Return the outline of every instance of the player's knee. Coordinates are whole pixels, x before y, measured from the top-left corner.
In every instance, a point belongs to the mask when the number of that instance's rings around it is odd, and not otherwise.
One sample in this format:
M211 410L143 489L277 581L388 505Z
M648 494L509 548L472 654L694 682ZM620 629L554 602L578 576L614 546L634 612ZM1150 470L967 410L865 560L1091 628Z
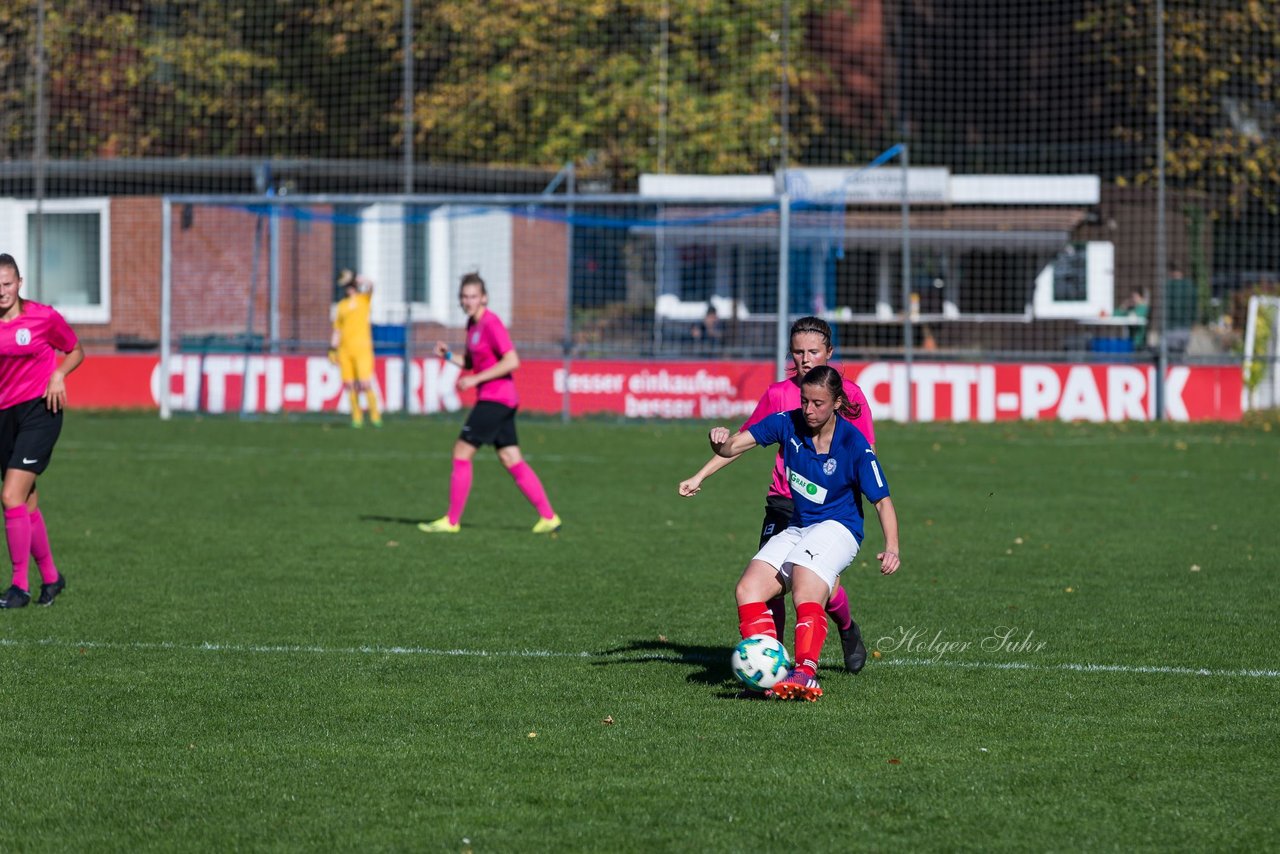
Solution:
M25 505L30 494L29 488L25 486L11 485L6 484L0 492L0 502L5 510L21 507Z
M739 605L751 602L765 601L772 598L773 591L765 589L758 579L747 574L738 580L735 590L735 598Z

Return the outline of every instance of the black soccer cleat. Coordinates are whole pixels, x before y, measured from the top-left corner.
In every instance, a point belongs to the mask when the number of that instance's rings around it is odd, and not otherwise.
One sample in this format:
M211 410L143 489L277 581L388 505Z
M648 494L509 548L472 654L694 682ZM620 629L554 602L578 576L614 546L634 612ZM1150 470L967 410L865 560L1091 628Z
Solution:
M845 630L839 630L845 664L848 671L853 674L859 673L865 665L867 657L867 651L862 638L860 630L856 622L851 620L849 628Z
M48 606L53 604L55 598L65 589L66 585L65 576L60 573L56 581L52 583L42 584L41 591L37 604L44 606Z
M16 585L12 585L4 595L0 599L0 608L7 609L26 607L29 603L31 598L29 593Z

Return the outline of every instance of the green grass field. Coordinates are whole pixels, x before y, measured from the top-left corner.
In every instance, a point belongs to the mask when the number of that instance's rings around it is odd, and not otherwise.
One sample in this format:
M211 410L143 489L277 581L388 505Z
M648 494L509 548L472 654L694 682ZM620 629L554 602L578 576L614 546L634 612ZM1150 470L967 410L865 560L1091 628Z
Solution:
M530 535L534 515L488 450L480 457L462 534L423 536L413 524L444 512L456 416L397 422L357 433L337 422L198 420L72 413L40 495L68 590L54 607L0 613L4 749L0 764L0 849L11 851L317 850L588 851L1272 849L1280 827L1274 796L1280 785L1280 504L1280 429L1275 425L879 425L878 444L902 523L903 570L885 579L861 556L843 577L870 646L882 651L857 678L839 670L838 638L830 635L818 703L740 702L726 660L737 635L732 586L756 542L770 455L760 450L711 479L697 498L679 499L675 485L706 459L705 425L522 420L522 444L566 523L555 538ZM866 553L881 542L871 518Z

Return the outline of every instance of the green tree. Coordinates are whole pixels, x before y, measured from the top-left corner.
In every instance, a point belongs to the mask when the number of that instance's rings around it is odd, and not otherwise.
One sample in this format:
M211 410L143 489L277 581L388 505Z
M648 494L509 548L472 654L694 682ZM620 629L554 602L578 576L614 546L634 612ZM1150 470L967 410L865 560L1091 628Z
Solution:
M773 0L584 0L551 4L538 0L417 0L414 5L414 116L418 160L445 163L558 167L568 161L624 181L640 171L740 172L768 170L779 162L783 8ZM402 0L47 0L49 154L54 158L252 156L397 158L402 150ZM34 125L34 0L0 0L0 142L7 157L28 158ZM805 27L818 3L791 0L789 26L790 150L798 153L820 128L820 113L806 95L810 64L802 54Z
M60 158L170 156L299 155L329 128L329 117L303 68L325 66L314 59L329 49L325 34L306 27L308 6L289 0L190 0L157 4L143 0L64 0L46 3L45 40L50 157ZM0 8L0 77L5 83L3 105L19 108L16 120L9 109L0 129L11 156L27 157L34 126L35 0L10 1Z
M1280 213L1280 142L1274 104L1280 101L1280 5L1270 0L1167 0L1165 5L1166 59L1166 174L1172 186L1204 191L1218 203L1213 215L1240 214L1256 202L1273 215ZM1087 13L1076 26L1095 43L1093 61L1107 68L1107 95L1114 108L1113 137L1149 146L1156 124L1156 65L1153 52L1156 27L1154 4L1090 0ZM1153 157L1144 168L1122 179L1138 183L1152 182L1156 171Z
M443 0L428 7L421 40L429 81L416 98L415 113L420 145L431 160L556 166L568 161L589 162L608 175L625 180L640 171L725 173L762 170L776 165L780 147L781 6L772 0L672 0L668 3L595 0L573 4L551 4L529 0L500 0L480 5L464 0ZM806 72L797 55L802 27L790 27L793 85ZM791 128L798 150L815 127L810 123ZM791 14L800 22L807 4L791 2Z

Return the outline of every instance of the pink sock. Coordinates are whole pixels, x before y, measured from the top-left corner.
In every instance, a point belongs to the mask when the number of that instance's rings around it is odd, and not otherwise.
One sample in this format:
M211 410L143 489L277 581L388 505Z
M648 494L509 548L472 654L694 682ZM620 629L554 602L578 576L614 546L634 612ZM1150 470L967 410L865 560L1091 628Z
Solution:
M835 592L828 601L826 611L839 630L847 630L851 623L851 617L847 593L843 587L837 587Z
M472 462L468 460L454 459L450 485L450 491L448 517L450 524L455 525L459 523L466 505L472 483Z
M508 470L521 491L537 511L542 518L549 519L555 515L540 481L533 469L523 460Z
M30 553L35 559L44 584L54 583L58 578L58 572L52 557L46 527L40 510L37 509L29 515L31 526L31 542Z
M11 560L13 564L12 584L29 592L28 573L28 566L32 540L32 529L30 515L25 506L5 509L4 513L6 537Z

